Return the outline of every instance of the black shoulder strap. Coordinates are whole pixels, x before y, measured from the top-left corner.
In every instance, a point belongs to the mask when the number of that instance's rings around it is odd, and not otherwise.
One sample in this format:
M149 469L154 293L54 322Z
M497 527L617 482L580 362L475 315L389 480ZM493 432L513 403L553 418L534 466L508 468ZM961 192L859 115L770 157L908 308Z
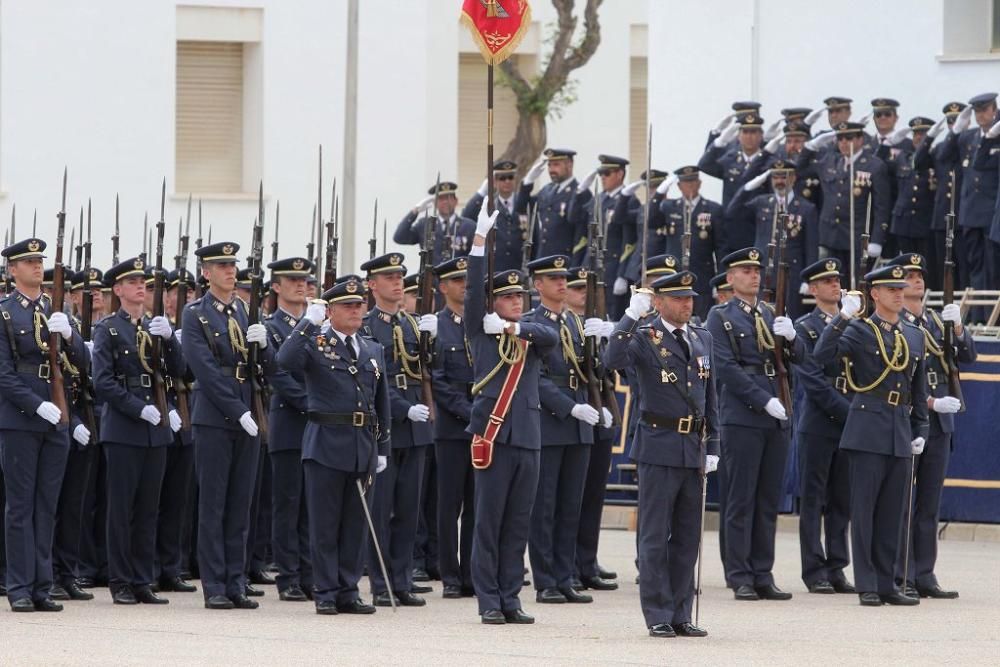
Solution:
M208 319L202 314L198 312L197 317L202 327L206 340L211 352L217 363L221 366L221 362L218 351Z
M724 306L717 311L729 340L735 360L738 364L742 364L742 358L735 335L732 322L726 315L724 311Z
M11 320L10 312L5 308L0 308L0 316L2 318L11 349L12 358L16 366L19 360L19 354L17 348L13 326Z

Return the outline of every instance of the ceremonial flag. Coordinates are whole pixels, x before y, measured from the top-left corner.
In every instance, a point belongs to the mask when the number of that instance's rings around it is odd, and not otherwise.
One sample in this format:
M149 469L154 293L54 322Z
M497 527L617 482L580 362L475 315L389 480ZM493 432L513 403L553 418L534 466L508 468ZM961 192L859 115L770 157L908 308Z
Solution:
M488 65L498 65L511 56L521 41L530 23L531 13L528 0L463 0L461 20L469 29L475 42Z

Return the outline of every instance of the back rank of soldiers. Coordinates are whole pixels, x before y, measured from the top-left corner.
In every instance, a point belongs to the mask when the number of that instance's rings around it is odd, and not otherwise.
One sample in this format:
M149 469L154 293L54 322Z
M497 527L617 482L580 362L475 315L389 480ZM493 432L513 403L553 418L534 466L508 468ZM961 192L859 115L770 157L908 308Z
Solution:
M523 259L522 247L528 241L529 219L530 211L521 215L517 215L517 184L516 180L517 164L510 160L496 160L493 166L493 175L495 194L494 210L499 211L496 227L496 239L495 254L496 270L501 271L520 267ZM474 220L487 194L488 184L485 178L479 189L468 201L462 211L462 216L467 219Z
M425 226L429 224L433 226L432 264L436 264L456 256L467 255L469 250L475 225L473 221L459 215L456 211L458 201L457 196L458 187L456 183L448 181L442 181L427 189L428 196L422 199L404 217L398 224L393 234L393 241L398 244L407 245L422 245L425 234ZM430 206L431 214L420 218L422 212Z

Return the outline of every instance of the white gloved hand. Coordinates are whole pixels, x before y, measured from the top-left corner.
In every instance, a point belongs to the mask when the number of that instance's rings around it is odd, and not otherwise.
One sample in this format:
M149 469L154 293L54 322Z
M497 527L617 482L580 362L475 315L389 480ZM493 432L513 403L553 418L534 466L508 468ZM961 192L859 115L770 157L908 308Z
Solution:
M161 419L161 415L158 409L152 405L147 405L142 408L140 416L141 419L146 421L152 425L155 426L159 424Z
M765 183L770 176L772 169L768 169L763 172L746 183L743 189L748 192L755 190Z
M320 326L320 330L323 335L327 335L331 328L331 324L329 319L325 319Z
M783 143L785 143L785 135L782 133L770 139L764 147L764 151L770 154L775 154Z
M601 410L602 418L602 424L604 428L611 428L613 423L613 416L609 409L602 406Z
M836 133L831 131L820 134L813 138L805 142L805 147L813 152L818 151L824 147L833 144L836 139Z
M625 185L622 189L621 194L627 197L633 195L645 182L640 180Z
M872 118L872 114L870 113L864 116L860 119L857 122L864 126L868 125Z
M705 464L705 472L706 474L714 472L718 469L719 456L715 455L706 455Z
M379 455L378 457L377 455L376 475L382 472L386 469L388 464L387 460L387 456Z
M412 422L417 422L419 423L428 421L430 416L430 411L427 405L420 404L414 404L407 410L407 418Z
M958 412L961 408L961 402L958 398L950 396L945 396L943 397L933 399L932 408L935 412L942 414L953 414Z
M484 238L486 238L493 226L499 213L499 209L495 210L491 215L488 211L488 201L484 199L477 217L476 229L475 234Z
M618 296L623 295L628 291L629 282L623 277L617 277L613 285L613 294Z
M810 294L809 284L807 282L803 282L800 284L799 293L800 295L807 296Z
M414 210L419 213L428 207L433 203L435 199L434 195L428 195L419 200L414 206Z
M61 409L49 401L43 401L36 409L36 414L45 420L54 425L58 423L61 417Z
M765 406L765 410L767 414L776 419L784 421L788 419L787 413L784 407L778 398L776 397L769 399Z
M545 170L547 163L547 159L543 154L532 166L528 171L524 178L524 183L529 185L534 183Z
M571 410L571 416L592 426L597 424L600 419L600 413L594 408L588 404L582 403L584 404L576 404Z
M485 197L488 193L488 179L484 179L481 184L478 190L477 189L477 194L481 197Z
M988 131L987 129L986 136L988 138L995 138L1000 135L1000 121L992 125Z
M311 302L307 308L305 316L311 323L318 326L324 321L326 314L326 306L320 303Z
M485 334L492 335L503 333L508 324L508 322L495 313L487 313L483 318L483 329Z
M47 325L49 332L60 334L66 341L70 340L72 333L72 328L65 313L61 312L54 312L48 319Z
M796 336L796 331L794 327L794 324L791 319L785 316L777 316L773 322L772 329L774 333L785 338L790 342L794 340Z
M656 189L656 193L660 195L665 195L671 187L675 184L677 180L677 176L674 174L670 174Z
M637 321L650 310L651 304L651 298L649 293L637 291L631 295L629 305L624 313L632 319Z
M947 121L947 116L944 116L940 119L928 130L927 135L932 139L936 138L942 131L946 127Z
M721 133L713 142L714 146L717 148L723 148L729 144L739 133L740 129L739 123L734 119Z
M169 339L172 335L173 331L168 319L164 316L158 316L151 319L148 326L148 330L151 335L157 336L165 340Z
M908 127L904 127L895 130L886 137L886 143L892 146L897 146L913 131Z
M251 415L250 411L246 411L239 419L239 423L246 433L251 437L256 437L259 431L258 425Z
M714 133L720 133L724 131L732 122L737 116L737 112L732 112L723 117L718 123L712 131Z
M917 437L911 441L911 450L913 455L920 455L924 451L925 443L925 439L922 437Z
M969 128L974 110L971 105L963 109L958 115L951 127L951 131L956 134L959 134Z
M781 123L785 120L782 118L775 121L767 127L763 134L764 141L770 142L771 140L780 136L781 134L780 129Z
M421 316L418 322L418 331L429 333L432 338L436 336L438 328L438 320L437 315L431 314L426 314Z
M841 308L840 313L843 318L848 319L852 318L859 312L861 305L860 297L856 294L854 294L843 292L841 298Z
M72 436L75 441L82 446L85 447L89 444L91 436L90 431L82 423L74 428Z
M182 331L181 329L178 329L174 330L174 337L176 340L178 344L182 345Z
M959 305L954 303L952 303L944 306L941 312L942 319L947 322L950 322L954 325L961 325L962 319L961 309Z
M803 120L804 123L811 126L818 120L827 109L825 106L822 106L810 112Z
M585 319L583 331L585 336L592 336L604 338L609 338L614 329L614 323L595 317Z
M868 245L868 254L870 258L877 259L881 256L882 247L879 243L870 242Z
M265 325L259 323L249 324L246 334L246 343L257 343L262 350L267 347L268 340L267 331Z
M174 433L178 432L182 427L182 420L179 414L176 410L170 410L168 413L168 419L169 425L171 429Z
M84 341L84 344L87 350L90 354L92 357L94 346L94 345L93 341Z
M598 173L596 169L586 174L582 180L578 184L576 188L578 192L581 192L589 190Z

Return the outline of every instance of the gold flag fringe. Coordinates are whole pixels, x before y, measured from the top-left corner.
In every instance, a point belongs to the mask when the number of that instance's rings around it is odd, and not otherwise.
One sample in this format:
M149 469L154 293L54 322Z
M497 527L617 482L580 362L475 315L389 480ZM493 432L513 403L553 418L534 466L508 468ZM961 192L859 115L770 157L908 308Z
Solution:
M494 53L487 47L472 17L463 9L459 20L467 26L472 34L473 39L485 61L489 65L498 65L510 57L521 43L531 22L531 9L529 4L525 1L525 7L519 28L509 41L498 51Z

